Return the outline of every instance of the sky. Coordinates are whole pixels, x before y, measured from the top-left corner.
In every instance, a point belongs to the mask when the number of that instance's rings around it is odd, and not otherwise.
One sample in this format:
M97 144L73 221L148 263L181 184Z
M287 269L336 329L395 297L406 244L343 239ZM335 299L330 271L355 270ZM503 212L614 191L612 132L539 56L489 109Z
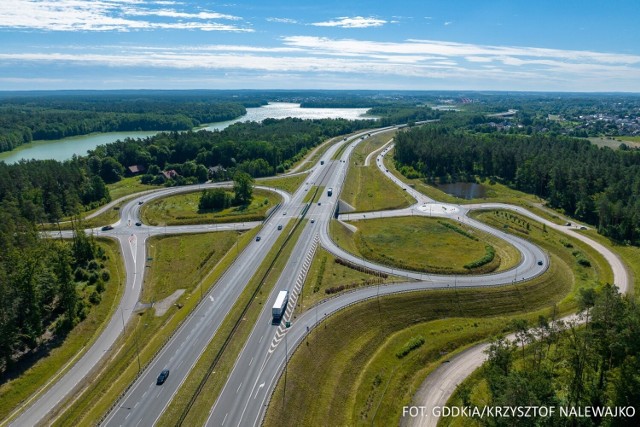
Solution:
M414 0L322 1L292 0L229 1L129 0L0 0L0 90L115 89L343 89L402 90L483 90L593 92L640 92L640 0Z

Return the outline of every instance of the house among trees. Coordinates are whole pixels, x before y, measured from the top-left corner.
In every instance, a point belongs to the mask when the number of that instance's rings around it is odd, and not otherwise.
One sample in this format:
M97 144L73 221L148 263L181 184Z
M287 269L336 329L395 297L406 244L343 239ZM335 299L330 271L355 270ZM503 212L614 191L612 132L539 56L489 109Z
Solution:
M161 173L164 177L164 178L168 180L170 179L174 179L180 175L174 170L172 168L171 170L163 171Z
M225 179L227 170L222 166L220 165L216 165L218 166L213 166L208 168L208 174L209 178L213 180L220 179Z
M129 173L132 175L137 175L137 174L145 172L146 169L144 165L132 165L127 168Z

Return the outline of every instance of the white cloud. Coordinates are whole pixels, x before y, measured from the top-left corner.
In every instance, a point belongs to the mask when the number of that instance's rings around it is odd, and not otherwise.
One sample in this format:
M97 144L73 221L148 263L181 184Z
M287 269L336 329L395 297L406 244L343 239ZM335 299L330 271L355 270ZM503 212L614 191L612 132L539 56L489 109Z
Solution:
M571 51L522 47L477 45L428 40L413 40L397 43L349 39L335 39L305 36L291 36L282 39L282 44L274 47L233 44L184 45L168 46L131 45L86 46L81 50L75 46L59 47L45 46L41 52L0 53L0 70L18 70L24 66L54 64L76 70L86 67L99 67L110 70L115 75L141 73L164 74L174 70L188 77L193 73L206 74L215 72L251 76L251 80L266 76L301 75L317 81L385 81L403 83L410 81L421 82L439 82L441 88L453 81L473 83L481 87L551 90L563 90L591 88L595 90L640 90L640 56L584 51ZM165 25L189 25L177 22Z
M272 17L270 18L266 18L267 21L270 22L284 23L291 24L297 24L298 22L297 20L288 18L282 18Z
M210 20L216 19L241 20L237 17L208 11L194 13L184 12L173 9L156 9L145 7L149 4L141 0L46 0L42 1L30 0L3 0L0 4L0 28L54 31L121 31L163 29L197 29L208 31L252 32L252 28L246 28L233 25L216 23ZM135 18L153 16L178 20L171 22L163 21L161 22ZM200 20L193 22L181 22L184 18Z
M330 21L312 23L313 26L326 27L356 28L378 27L383 25L387 23L387 21L381 19L370 17L366 18L361 16L354 17L339 17L334 20Z
M444 26L448 26L452 24L454 22L452 21L445 21L444 24Z

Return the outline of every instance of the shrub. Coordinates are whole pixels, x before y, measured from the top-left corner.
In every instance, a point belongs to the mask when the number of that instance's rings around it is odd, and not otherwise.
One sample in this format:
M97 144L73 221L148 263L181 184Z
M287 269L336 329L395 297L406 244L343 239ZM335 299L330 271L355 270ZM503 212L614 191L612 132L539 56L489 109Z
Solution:
M404 357L412 351L418 348L424 344L425 340L421 335L417 337L413 337L396 353L396 357L400 359Z
M110 279L110 275L109 271L105 270L101 272L101 277L104 282L108 282Z
M469 269L477 268L489 263L494 260L495 254L495 249L489 245L485 245L485 256L480 259L464 265L464 268Z

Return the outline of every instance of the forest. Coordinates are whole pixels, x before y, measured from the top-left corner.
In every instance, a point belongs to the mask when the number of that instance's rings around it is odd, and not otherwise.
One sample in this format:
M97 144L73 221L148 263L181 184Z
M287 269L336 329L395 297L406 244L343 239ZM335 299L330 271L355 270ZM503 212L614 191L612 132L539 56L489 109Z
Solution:
M46 97L42 99L22 98L13 98L0 103L0 152L9 151L23 144L36 140L50 140L98 132L153 130L175 131L192 129L202 124L233 119L246 114L245 106L259 106L266 102L260 100L241 102L221 102L216 97L212 100L206 97L195 99L165 96L161 97L130 96L122 98L102 95L96 98L75 97Z
M0 378L10 371L15 364L61 339L80 321L85 318L91 305L98 304L110 278L109 272L104 268L105 254L83 231L77 232L72 241L44 239L39 236L34 223L22 216L16 201L4 199L0 205Z
M578 219L597 226L599 232L618 241L640 244L640 150L612 150L608 148L599 148L585 140L550 134L514 135L497 132L489 133L477 133L449 128L443 125L429 125L400 133L396 139L396 159L399 170L408 177L420 177L432 183L443 183L461 181L473 181L476 177L494 179L519 190L540 196L546 200L551 207L559 209Z
M179 175L168 184L176 185L207 181L207 167L220 166L229 172L220 178L230 178L236 170L243 171L254 177L268 176L283 172L300 159L311 149L328 138L371 126L369 121L352 121L341 119L304 120L296 118L278 119L267 119L260 123L253 122L237 123L220 131L196 131L163 133L143 139L128 139L101 146L89 152L87 160L90 172L100 176L107 183L115 182L123 177L126 168L132 165L142 165L147 172L142 178L143 182L161 184L166 181L159 173L163 170L175 170Z
M556 407L555 413L547 417L535 416L517 418L517 425L528 426L594 426L598 425L621 426L638 426L640 402L640 343L637 336L640 329L640 310L633 301L620 294L615 286L605 285L599 291L582 289L578 299L585 325L560 322L541 317L534 326L523 320L515 320L511 326L516 330L516 339L512 342L500 338L492 342L488 350L488 361L480 372L488 387L488 400L481 404L492 407L503 406L518 407L535 406ZM562 416L559 408L632 408L628 414L615 416L594 415L585 417ZM514 425L514 418L496 417L478 420L481 425L502 426ZM465 406L473 405L470 386L466 384L459 392Z

